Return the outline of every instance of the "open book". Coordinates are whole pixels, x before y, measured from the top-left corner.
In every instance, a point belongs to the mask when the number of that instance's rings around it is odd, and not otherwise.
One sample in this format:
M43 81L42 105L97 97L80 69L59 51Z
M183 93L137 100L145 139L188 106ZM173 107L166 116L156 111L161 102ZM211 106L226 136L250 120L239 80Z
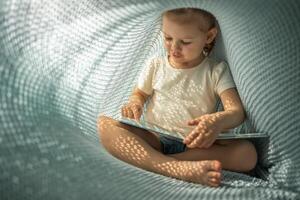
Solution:
M123 117L119 117L121 118L117 119L119 122L143 129L160 134L160 135L182 142L184 138L184 134L177 132L171 132L156 125L144 121L138 122L132 119ZM238 133L240 134L234 133L220 133L217 138L217 140L228 139L239 139L262 138L266 138L269 136L263 133Z

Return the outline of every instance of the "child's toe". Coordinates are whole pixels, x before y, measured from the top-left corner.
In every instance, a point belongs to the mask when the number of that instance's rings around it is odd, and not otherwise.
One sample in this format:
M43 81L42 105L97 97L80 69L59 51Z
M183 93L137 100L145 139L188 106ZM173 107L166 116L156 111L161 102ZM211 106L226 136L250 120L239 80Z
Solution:
M216 160L212 161L207 161L209 162L207 166L208 167L208 171L212 171L219 172L221 171L222 167L220 162Z
M208 171L208 176L209 178L213 178L220 179L221 177L221 173L220 172L210 171L209 173Z

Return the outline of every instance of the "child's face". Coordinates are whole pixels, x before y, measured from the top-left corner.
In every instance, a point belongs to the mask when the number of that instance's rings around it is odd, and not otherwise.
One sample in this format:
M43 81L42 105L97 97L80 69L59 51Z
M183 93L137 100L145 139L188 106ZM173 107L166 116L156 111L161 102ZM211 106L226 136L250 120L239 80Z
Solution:
M207 43L208 44L213 41L216 35L211 33L211 30L205 30L204 26L202 31L200 26L199 20L191 20L187 22L183 23L181 18L183 16L175 16L171 17L167 16L163 16L163 25L162 29L164 37L164 44L166 49L169 56L170 62L177 67L191 67L191 65L196 65L200 63L203 59L203 49Z

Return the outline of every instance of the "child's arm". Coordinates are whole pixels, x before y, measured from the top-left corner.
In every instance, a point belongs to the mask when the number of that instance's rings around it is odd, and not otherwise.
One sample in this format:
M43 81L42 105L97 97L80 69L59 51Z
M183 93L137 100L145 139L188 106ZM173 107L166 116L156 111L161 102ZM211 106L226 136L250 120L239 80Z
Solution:
M224 111L214 113L211 115L215 115L217 119L217 121L220 125L222 130L230 129L236 127L242 123L245 119L245 112L242 103L238 94L235 88L230 89L223 91L220 96L223 106L224 106Z
M122 107L122 116L135 119L135 120L139 120L142 114L144 104L147 100L149 96L145 93L137 88L135 88L131 95L129 99L129 102Z
M148 95L136 87L132 93L129 99L129 102L136 103L137 103L143 106L144 104L147 100L149 96L150 95Z
M228 129L233 128L239 125L244 121L245 117L245 113L240 99L236 90L233 88L223 91L220 96L222 102L224 106L224 111L204 115L197 118L188 122L189 125L196 126L192 132L185 138L184 143L190 148L196 148L194 147L203 148L207 148L211 146L214 142L221 131Z

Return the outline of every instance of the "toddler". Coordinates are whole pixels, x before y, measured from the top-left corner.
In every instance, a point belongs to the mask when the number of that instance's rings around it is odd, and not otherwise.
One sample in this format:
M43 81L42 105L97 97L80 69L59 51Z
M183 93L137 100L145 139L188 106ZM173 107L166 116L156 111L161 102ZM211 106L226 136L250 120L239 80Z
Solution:
M224 61L219 63L208 57L213 47L217 33L215 17L210 13L201 9L189 8L182 8L165 12L162 16L162 30L167 57L155 58L144 68L138 80L137 85L129 99L128 103L121 108L122 116L139 120L143 112L143 108L146 101L145 121L150 122L171 131L176 131L182 133L186 139L181 143L158 135L152 132L127 125L105 116L100 116L98 122L98 128L102 144L112 155L126 162L149 171L187 181L215 187L219 186L221 181L221 169L243 172L247 172L255 167L257 160L257 155L254 145L246 140L216 140L219 133L237 126L243 122L245 117L244 110L228 68ZM215 112L217 101L220 97L225 111Z

